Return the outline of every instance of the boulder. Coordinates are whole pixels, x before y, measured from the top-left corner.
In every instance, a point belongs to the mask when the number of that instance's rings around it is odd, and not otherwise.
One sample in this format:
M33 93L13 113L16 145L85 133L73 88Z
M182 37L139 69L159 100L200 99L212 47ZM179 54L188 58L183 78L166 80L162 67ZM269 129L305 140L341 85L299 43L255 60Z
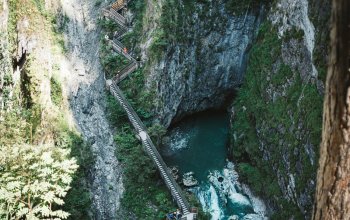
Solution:
M194 178L194 172L187 172L189 173L185 173L183 176L183 184L188 187L190 187L197 186L198 185L198 181Z

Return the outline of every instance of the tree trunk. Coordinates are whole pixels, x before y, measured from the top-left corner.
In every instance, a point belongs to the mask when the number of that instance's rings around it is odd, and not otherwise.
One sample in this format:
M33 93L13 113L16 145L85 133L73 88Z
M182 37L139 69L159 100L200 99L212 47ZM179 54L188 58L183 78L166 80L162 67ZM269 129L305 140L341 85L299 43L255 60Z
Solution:
M350 52L349 48L350 42L350 0L333 0L332 11L331 50L326 84L323 119L322 143L321 143L319 167L317 177L317 184L313 218L315 220L327 220L350 219Z

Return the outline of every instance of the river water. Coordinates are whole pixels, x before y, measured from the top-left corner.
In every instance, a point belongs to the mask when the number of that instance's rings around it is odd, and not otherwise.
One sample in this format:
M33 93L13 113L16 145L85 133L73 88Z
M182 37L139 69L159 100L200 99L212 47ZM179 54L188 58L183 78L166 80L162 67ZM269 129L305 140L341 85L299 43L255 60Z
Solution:
M235 165L227 160L227 148L229 137L229 118L227 112L205 112L188 117L172 127L169 132L167 144L162 149L162 154L167 165L171 167L177 166L181 178L184 173L190 172L194 172L194 177L199 182L198 186L188 188L188 190L194 193L200 202L204 210L211 214L211 220L245 219L266 219L266 209L264 203L258 198L253 196L248 187L238 182L238 174L235 170Z

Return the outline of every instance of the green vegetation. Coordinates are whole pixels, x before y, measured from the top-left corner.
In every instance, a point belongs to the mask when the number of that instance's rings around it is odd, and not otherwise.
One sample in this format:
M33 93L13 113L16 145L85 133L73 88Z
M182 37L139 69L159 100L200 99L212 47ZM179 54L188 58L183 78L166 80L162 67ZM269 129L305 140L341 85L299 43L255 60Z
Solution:
M318 72L318 79L322 80L325 83L327 73L327 69L329 49L330 35L331 7L331 1L326 0L317 1L313 0L309 2L309 17L312 23L316 27L315 42L315 47L313 53L313 62Z
M158 123L154 123L151 127L148 128L148 133L152 140L155 144L156 146L160 146L161 145L161 141L162 139L165 135L167 131L166 128Z
M109 96L107 100L108 105L108 109L110 109L109 117L113 124L118 126L118 134L114 137L118 147L116 151L116 156L123 166L124 176L124 184L125 190L123 198L121 202L122 208L132 212L139 218L152 220L157 219L163 219L166 213L170 210L176 210L176 206L172 203L170 194L164 185L159 186L158 180L160 179L160 176L148 155L145 154L140 142L136 138L133 130L128 123L129 122L123 110L116 102L115 97Z
M126 58L118 53L113 51L113 47L112 46L104 37L101 37L100 57L101 63L103 66L106 72L106 78L111 78L116 75L125 67L131 62ZM116 23L111 20L107 20L103 19L104 20L99 20L99 24L101 25L104 30L106 35L109 36L109 39L112 39L115 31L120 31L120 30L119 26L115 24Z
M172 202L169 192L164 185L158 186L157 181L160 177L150 158L144 152L140 143L136 138L132 128L128 125L124 124L120 132L116 135L115 139L118 146L116 154L123 167L125 192L122 201L123 207L132 212L139 218L152 220L157 219L163 219L166 213L170 210L176 210L176 208Z
M240 15L247 12L247 11L258 8L261 4L265 4L272 3L275 1L273 0L227 0L225 4L226 10L230 11L235 14Z
M208 0L196 1L190 1L188 0L180 2L179 0L170 0L165 2L162 8L162 15L160 19L161 28L158 30L162 33L160 38L162 42L170 44L174 43L179 44L190 43L193 38L191 32L188 32L193 24L189 23L192 19L191 17L196 9L196 2L203 6L203 10L198 12L201 16L205 15L209 11L205 10L208 3Z
M62 92L61 84L60 83L57 78L54 77L56 76L52 76L50 81L51 89L51 99L53 103L57 106L59 106L63 99Z
M161 56L166 50L168 43L168 41L166 40L164 31L161 29L157 29L157 30L153 36L153 39L150 48L150 57L154 60L159 60Z
M86 182L88 173L94 161L91 157L90 146L84 143L75 130L68 124L66 98L63 94L59 74L59 66L54 59L65 51L62 33L69 20L67 16L58 16L52 11L46 9L44 0L25 1L21 0L9 0L10 14L8 34L11 45L11 51L17 50L16 40L17 36L17 22L25 17L30 25L24 30L27 36L34 36L41 40L40 46L33 49L31 54L27 54L21 74L21 79L15 88L11 88L13 93L13 97L5 112L0 110L0 148L2 153L0 160L1 177L0 184L0 213L2 219L7 215L17 219L53 218L58 219L89 219L88 214L90 207L90 200ZM48 54L53 65L43 65L42 54ZM42 85L50 86L51 93L45 95L42 91ZM6 75L6 83L10 84L12 79ZM54 106L44 101L51 99ZM42 51L41 47L47 49Z
M81 137L74 132L69 130L65 129L63 135L66 135L66 140L69 144L68 145L71 150L71 157L77 158L77 162L79 166L78 170L73 176L73 180L71 185L71 189L69 190L67 195L65 199L65 203L63 209L70 213L69 219L73 220L78 219L90 219L91 207L91 202L88 181L91 170L95 161L91 151L90 144L84 142Z
M172 210L176 210L176 205L171 201L171 196L164 185L159 186L158 182L160 178L159 174L150 158L145 154L140 143L135 137L133 130L128 123L128 119L124 111L112 95L107 96L108 109L110 110L108 114L110 121L119 131L115 137L118 148L116 150L116 156L123 166L124 176L123 182L125 190L121 203L121 209L133 213L137 218L150 220L159 219L163 219L166 213ZM146 125L151 125L152 112L154 107L154 94L145 88L144 69L138 69L119 85L142 120L144 120ZM132 11L137 12L135 18L133 31L126 34L122 41L129 48L136 48L136 44L138 44L142 33L142 21L145 5L144 1L132 1L130 7ZM111 77L127 64L122 56L112 52L112 48L103 41L100 54L101 62L106 70L107 77ZM118 31L118 26L109 21L99 21L109 36L113 36L114 31ZM151 130L160 130L159 126L153 126Z
M295 219L304 219L296 205L283 199L277 180L277 178L271 170L279 169L282 178L288 181L287 171L295 175L296 189L298 194L304 192L308 180L316 174L316 164L312 165L304 147L310 140L315 152L320 141L321 133L322 109L322 97L318 92L315 85L301 80L300 75L280 60L282 41L278 39L276 30L268 23L264 23L261 27L256 44L252 48L244 84L240 89L234 104L235 108L235 120L233 125L234 137L234 143L233 156L239 163L238 167L242 178L249 183L253 190L264 197L271 198L282 211L275 214L272 219L286 219L293 215ZM284 154L291 162L289 171L281 158ZM264 148L270 154L262 154L260 141L264 142ZM276 93L270 94L271 89ZM274 73L273 67L278 69ZM266 189L266 182L270 183Z
M292 27L292 29L290 30L285 32L284 39L287 40L294 39L298 40L302 40L304 37L304 31L301 29L295 28L297 27Z
M146 84L144 74L144 69L139 69L134 72L126 79L120 83L120 87L126 96L138 115L144 122L146 126L150 126L151 120L154 115L153 111L155 107L156 103L155 98L155 88L147 89L145 85Z
M102 39L102 41L100 49L100 55L101 63L103 66L106 72L106 78L112 78L112 77L117 75L120 71L130 63L130 61L123 56L118 53L113 51L112 46L108 44L108 42L104 39Z
M0 180L0 217L3 219L19 219L23 218L30 219L41 219L45 218L66 219L70 214L54 207L65 204L63 199L70 187L69 186L72 181L71 175L77 170L76 159L68 159L69 150L56 147L52 145L17 145L11 146L7 145L2 147L0 153L0 165L1 169Z
M168 0L162 5L161 12L161 16L159 22L160 25L154 33L152 43L150 47L150 56L151 60L158 61L161 56L165 53L168 45L179 44L192 44L195 38L191 29L194 25L192 17L195 10L199 15L202 18L208 19L207 14L208 10L208 6L210 2L206 0L201 0L191 1L187 0L183 1L175 0ZM196 4L199 4L203 7L199 8L196 8ZM214 27L208 27L208 30L212 29Z
M144 151L140 141L136 139L134 129L130 127L130 125L124 110L116 103L115 98L110 95L107 100L109 112L109 116L113 124L118 125L118 134L114 137L118 147L116 150L116 156L123 166L124 176L124 183L125 191L121 203L123 207L121 208L133 213L136 217L147 220L164 219L166 213L170 211L176 210L177 206L172 202L170 192L162 182L161 186L159 181L161 177L149 156ZM158 124L155 124L149 128L151 135L156 131L160 131L164 132L164 128ZM197 207L201 206L192 195L188 195L189 201ZM199 219L210 219L200 208ZM158 134L153 136L156 141L161 137Z
M129 3L128 7L133 13L135 15L133 23L133 28L131 32L129 32L123 37L122 42L127 48L131 48L133 49L135 54L139 54L141 50L137 48L142 38L143 32L143 21L144 15L146 8L146 1L142 0L134 0Z

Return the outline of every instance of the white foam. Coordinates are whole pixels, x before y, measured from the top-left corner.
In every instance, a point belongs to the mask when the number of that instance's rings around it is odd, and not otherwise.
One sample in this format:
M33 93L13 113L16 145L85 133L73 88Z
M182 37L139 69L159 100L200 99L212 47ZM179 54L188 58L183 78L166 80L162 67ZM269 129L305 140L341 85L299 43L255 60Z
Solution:
M182 130L178 129L177 129L171 134L170 139L170 148L172 151L176 151L187 148L188 147L188 143L190 136L187 134L180 131Z
M243 195L239 193L230 193L229 196L230 201L235 204L239 204L241 206L251 206L251 204L248 198Z
M219 203L219 198L215 189L211 184L209 189L210 195L210 207L209 211L212 217L211 220L217 220L222 218L223 212L220 208Z

